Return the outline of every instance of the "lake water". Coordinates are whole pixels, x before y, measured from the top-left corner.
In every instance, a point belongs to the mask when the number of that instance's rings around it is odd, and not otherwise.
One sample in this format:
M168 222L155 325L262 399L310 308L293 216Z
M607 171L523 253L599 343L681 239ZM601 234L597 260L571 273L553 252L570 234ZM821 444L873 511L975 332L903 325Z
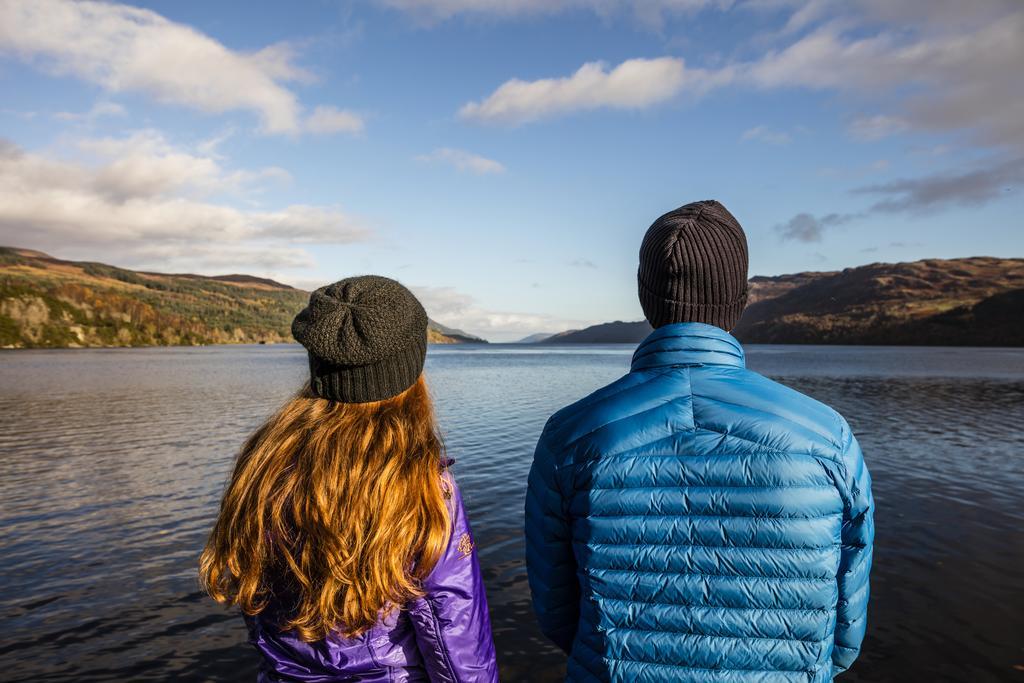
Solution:
M299 385L306 371L305 355L297 345L232 347L0 352L0 679L43 681L186 680L252 680L258 663L239 618L210 602L196 587L196 559L212 521L234 453L246 435ZM844 681L1024 681L1024 350L975 349L754 346L748 349L749 366L832 405L847 416L859 438L875 480L877 534L870 625L862 657ZM522 516L525 482L536 438L548 414L626 372L631 346L558 347L457 346L431 348L426 369L474 525L483 564L504 681L560 681L565 661L534 629L523 563Z

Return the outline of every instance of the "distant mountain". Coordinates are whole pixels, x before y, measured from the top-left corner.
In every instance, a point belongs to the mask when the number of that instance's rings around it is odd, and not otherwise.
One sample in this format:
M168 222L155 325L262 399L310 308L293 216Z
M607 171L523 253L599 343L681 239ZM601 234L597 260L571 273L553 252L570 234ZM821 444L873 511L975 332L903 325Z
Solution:
M307 304L309 293L268 279L239 274L209 277L191 274L163 274L128 270L99 263L64 261L34 250L0 247L0 348L34 348L134 346L291 342L290 325L293 316ZM456 343L483 340L429 320L428 339L431 343Z
M606 343L640 343L652 330L650 324L646 320L637 322L627 322L617 321L595 325L579 330L571 330L553 335L545 339L540 343L547 344Z
M783 343L1024 346L1024 259L975 257L948 260L932 259L896 264L877 263L838 271L752 279L751 301L734 332L739 339L753 343Z
M535 343L542 342L553 336L553 333L535 333L521 339L513 343Z
M453 341L435 341L431 339L431 343L489 343L485 339L468 333L456 328L452 328L441 324L432 320L428 320L428 331L445 337Z
M934 259L892 264L879 263L831 272L808 272L770 277L752 277L749 303L733 334L745 343L779 343L1024 346L1024 259L974 257L958 259ZM543 343L639 343L652 329L645 321L607 323L554 335Z

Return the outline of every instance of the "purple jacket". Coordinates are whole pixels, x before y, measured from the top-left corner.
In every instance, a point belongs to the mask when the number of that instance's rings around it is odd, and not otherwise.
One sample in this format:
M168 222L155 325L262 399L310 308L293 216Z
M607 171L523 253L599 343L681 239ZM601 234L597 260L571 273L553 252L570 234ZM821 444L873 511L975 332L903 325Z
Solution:
M293 632L282 632L275 626L274 605L255 617L246 617L251 642L261 653L263 660L259 676L259 682L298 681L306 683L323 683L341 681L402 682L427 681L449 683L490 683L499 681L485 592L473 537L458 488L449 473L443 475L450 491L449 508L452 524L451 539L446 550L424 584L426 595L391 613L357 638L344 638L335 634L315 643L302 642Z

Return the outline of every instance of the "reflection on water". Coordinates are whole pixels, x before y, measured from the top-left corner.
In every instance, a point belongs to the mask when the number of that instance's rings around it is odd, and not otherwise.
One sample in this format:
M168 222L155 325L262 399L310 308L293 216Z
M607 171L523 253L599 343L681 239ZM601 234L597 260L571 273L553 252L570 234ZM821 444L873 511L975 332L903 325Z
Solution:
M257 664L239 619L203 598L196 585L195 564L233 456L245 435L298 386L307 367L300 348L291 346L96 351L0 352L0 564L5 586L0 602L0 664L5 679L62 680L251 680ZM1019 634L1024 633L1024 502L1024 350L762 347L749 349L750 366L833 405L848 417L860 439L873 474L878 511L873 598L865 653L846 681L1012 681L1024 661ZM525 480L535 440L549 413L627 371L630 346L533 348L495 347L432 347L426 368L477 534L505 681L560 681L563 659L533 627L523 563L521 524Z

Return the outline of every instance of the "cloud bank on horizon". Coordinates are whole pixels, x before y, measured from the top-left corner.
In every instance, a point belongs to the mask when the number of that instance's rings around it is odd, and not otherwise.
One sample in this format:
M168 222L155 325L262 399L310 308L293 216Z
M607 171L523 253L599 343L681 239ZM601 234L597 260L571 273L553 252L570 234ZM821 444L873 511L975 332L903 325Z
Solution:
M63 0L0 0L0 76L7 94L0 119L0 243L150 270L253 273L308 287L357 272L382 272L412 285L439 321L499 341L608 320L640 318L634 293L635 251L645 226L667 208L710 195L723 199L745 224L758 274L806 270L809 263L841 267L873 261L976 254L1019 255L1023 245L1024 101L1018 69L1024 61L1024 5L1014 0L904 0L650 0L379 0L292 12L269 1L245 16L203 2L167 5Z

